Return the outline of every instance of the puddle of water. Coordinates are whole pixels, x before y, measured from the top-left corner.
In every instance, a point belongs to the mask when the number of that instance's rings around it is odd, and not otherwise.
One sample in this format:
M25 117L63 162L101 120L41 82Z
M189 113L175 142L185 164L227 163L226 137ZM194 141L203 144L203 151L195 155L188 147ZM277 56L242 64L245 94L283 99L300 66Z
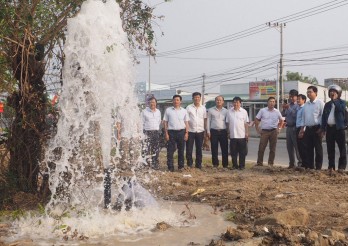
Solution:
M221 212L214 212L212 207L201 204L189 204L189 211L184 203L180 202L161 202L159 207L147 208L136 211L120 213L113 213L101 211L96 214L78 218L64 218L64 222L60 224L61 228L57 230L57 224L53 218L45 218L33 217L29 219L23 220L13 225L12 229L14 233L6 240L8 243L29 238L33 240L33 245L123 245L127 246L140 245L186 245L192 242L202 245L207 245L211 239L218 239L221 233L225 232L227 226L233 225L232 223L224 220ZM165 231L153 230L158 222L164 222L172 226ZM71 227L71 231L65 234L61 224L63 224ZM89 240L79 240L78 237L82 235L89 237ZM76 229L79 233L77 237L72 238L73 232ZM62 238L66 235L68 235L67 241Z

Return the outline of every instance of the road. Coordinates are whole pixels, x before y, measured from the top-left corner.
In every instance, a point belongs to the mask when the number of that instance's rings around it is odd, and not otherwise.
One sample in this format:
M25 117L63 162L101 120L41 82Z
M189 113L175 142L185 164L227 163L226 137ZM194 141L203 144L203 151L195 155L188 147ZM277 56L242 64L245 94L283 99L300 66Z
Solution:
M278 139L277 146L276 150L275 165L288 166L289 162L288 155L286 147L286 140L284 139ZM256 162L259 142L259 138L250 138L249 141L248 145L248 149L247 162L257 163ZM323 144L323 169L327 169L328 165L327 149L325 141ZM268 157L269 151L269 147L267 147L265 151L264 159L264 163L267 164ZM337 168L338 156L339 158L338 148L336 144L336 166ZM206 156L210 156L210 151L204 151L204 155ZM229 163L231 163L231 158L229 155Z

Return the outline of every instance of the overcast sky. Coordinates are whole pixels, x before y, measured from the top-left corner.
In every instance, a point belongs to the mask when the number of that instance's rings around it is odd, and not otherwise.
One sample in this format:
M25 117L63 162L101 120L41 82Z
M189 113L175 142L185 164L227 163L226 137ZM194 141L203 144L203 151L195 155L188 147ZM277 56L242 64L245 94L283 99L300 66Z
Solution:
M316 77L321 85L325 78L338 77L348 77L348 31L348 0L338 0L334 1L324 0L174 0L170 2L157 5L155 14L165 16L163 21L157 20L155 25L157 50L158 57L151 61L151 83L166 84L178 88L191 91L201 89L202 76L204 72L206 76L206 88L208 92L218 92L219 84L240 83L265 79L276 79L280 50L280 36L279 28L267 28L266 23L275 20L280 23L286 23L283 34L284 72L289 71L299 72L306 76ZM149 75L149 63L148 58L140 57L141 64L137 68L137 81L148 81ZM209 48L194 50L205 42ZM174 51L186 47L192 47L188 50ZM152 5L162 2L151 0Z

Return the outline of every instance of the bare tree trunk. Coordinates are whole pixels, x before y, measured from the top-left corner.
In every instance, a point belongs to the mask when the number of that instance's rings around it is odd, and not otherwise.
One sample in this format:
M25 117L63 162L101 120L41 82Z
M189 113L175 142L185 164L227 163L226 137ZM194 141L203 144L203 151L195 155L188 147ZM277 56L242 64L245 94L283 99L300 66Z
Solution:
M42 56L37 53L29 38L24 45L15 45L13 51L14 55L13 64L13 70L16 78L19 82L19 86L18 90L8 97L9 104L13 107L16 113L12 126L8 142L8 146L10 150L10 161L9 165L13 180L17 188L22 191L35 193L37 191L39 168L39 163L43 148L43 142L45 138L45 125L46 105L45 86L43 80L45 69L44 64L41 60Z

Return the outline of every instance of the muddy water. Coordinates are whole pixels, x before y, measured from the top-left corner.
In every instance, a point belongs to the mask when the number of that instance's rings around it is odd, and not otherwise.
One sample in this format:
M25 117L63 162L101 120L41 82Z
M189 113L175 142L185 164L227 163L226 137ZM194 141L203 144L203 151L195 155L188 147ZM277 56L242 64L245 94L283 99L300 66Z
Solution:
M89 229L89 233L85 233L88 239L81 240L77 237L73 238L70 233L68 239L63 237L68 234L60 233L53 233L51 228L45 226L47 229L33 226L24 233L24 228L17 228L18 232L12 230L13 234L4 241L9 244L21 241L27 243L24 245L118 245L122 246L145 245L176 245L187 245L191 243L206 245L213 239L217 240L221 234L226 230L227 226L234 226L231 222L225 221L221 212L214 212L213 208L206 205L190 203L188 206L184 203L161 202L158 208L141 213L122 215L103 213L100 214L99 219L92 219L88 221L78 220L74 220L75 225L72 228L79 228L80 236L82 231ZM153 229L156 228L156 224L163 221L172 226L165 230Z
M176 214L179 215L184 212L186 219L180 221L181 225L179 224L170 228L165 231L156 231L148 235L135 235L131 237L121 239L111 238L104 242L103 245L122 245L126 246L135 245L164 245L168 246L173 245L187 245L191 242L200 244L201 245L208 245L211 239L219 239L221 233L225 231L227 227L233 225L231 222L225 221L221 212L214 212L213 208L206 205L198 204L189 204L191 213L197 218L195 219L189 219L188 217L189 212L184 203L176 203L168 204L162 204L165 206L171 206L171 210Z

